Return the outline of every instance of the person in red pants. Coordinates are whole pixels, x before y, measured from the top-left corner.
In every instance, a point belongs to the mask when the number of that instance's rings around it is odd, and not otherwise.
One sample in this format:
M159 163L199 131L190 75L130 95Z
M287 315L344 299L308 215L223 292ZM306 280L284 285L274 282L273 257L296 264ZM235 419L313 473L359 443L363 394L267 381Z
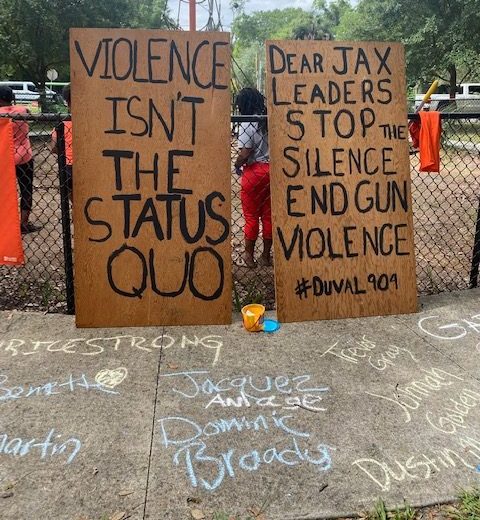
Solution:
M260 122L244 122L240 124L238 141L239 151L235 164L236 171L241 174L241 200L245 221L245 245L244 262L249 267L256 267L254 256L255 244L259 234L260 220L262 224L263 251L257 262L261 265L268 266L272 264L271 256L272 238L271 204L270 193L269 158L267 124L265 120ZM266 115L266 108L264 98L260 92L253 88L244 88L237 94L236 103L241 115Z

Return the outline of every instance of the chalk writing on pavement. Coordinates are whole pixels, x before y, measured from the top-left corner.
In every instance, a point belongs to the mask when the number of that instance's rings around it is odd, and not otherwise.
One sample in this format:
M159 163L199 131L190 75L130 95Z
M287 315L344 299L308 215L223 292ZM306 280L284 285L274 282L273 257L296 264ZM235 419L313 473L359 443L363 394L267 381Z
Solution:
M94 380L100 385L112 389L122 383L127 376L128 372L125 367L121 367L114 369L104 369L97 373Z
M133 349L149 353L163 349L177 348L184 349L192 348L207 349L212 353L212 366L216 365L219 360L223 344L222 337L217 335L210 335L200 338L196 336L189 336L183 335L177 338L165 334L151 338L146 338L141 336L125 335L91 338L75 338L55 340L51 339L39 340L14 338L9 340L0 340L0 355L5 354L13 357L18 356L27 356L45 353L55 353L74 354L86 356L96 356L111 351L115 352Z
M434 475L452 468L464 467L474 471L480 460L480 440L473 437L465 436L457 439L459 447L451 448L444 445L437 447L433 446L428 453L416 453L411 456L404 456L400 461L398 457L392 462L367 458L356 459L352 464L360 469L384 492L390 491L393 482L427 480Z
M480 334L480 313L467 318L460 319L453 321L447 320L438 315L427 316L420 319L418 323L418 326L422 332L434 338L442 340L457 340L463 338L470 333Z
M37 384L20 385L18 384L10 385L8 376L4 374L0 374L0 402L37 397L47 397L79 391L97 391L109 394L117 394L119 393L98 382L89 382L87 376L83 373L77 377L71 374L61 381L51 380Z
M171 391L187 399L194 399L198 397L204 397L208 398L205 408L216 405L223 407L249 407L253 405L276 408L294 409L299 406L308 408L314 411L323 411L327 409L320 405L323 398L323 394L329 390L327 386L311 384L311 375L301 375L290 377L285 375L256 377L249 375L237 375L219 379L212 378L208 370L200 370L196 371L186 371L164 374L160 377L173 379L173 385Z
M452 385L457 381L463 381L462 377L458 376L439 368L432 368L428 370L422 369L424 374L423 378L412 381L404 385L397 384L391 391L390 395L384 395L377 393L366 391L367 394L388 402L401 409L404 413L405 423L411 422L411 411L416 410L433 395Z
M382 371L395 366L399 357L406 356L417 363L418 361L409 349L390 344L391 345L381 346L368 339L364 335L361 340L347 339L342 341L338 340L319 356L322 357L327 355L337 357L343 361L353 364L358 364L365 360L372 367L378 371Z
M0 456L5 455L14 457L35 456L43 460L57 457L61 457L65 458L65 463L69 464L74 460L81 448L81 442L78 438L71 437L61 443L62 435L57 433L53 428L45 436L43 440L32 438L28 440L20 437L14 437L6 433L0 433Z
M232 407L238 409L244 407L250 410L256 407L263 411L252 416L238 414L232 417L221 416L202 423L192 417L172 416L163 417L158 420L161 443L165 450L172 450L172 464L183 468L192 487L199 487L211 491L220 487L226 478L235 478L245 472L255 472L268 465L275 464L291 467L300 466L313 466L317 471L324 472L332 467L332 452L335 448L315 439L315 435L299 426L297 413L283 411L304 408L313 412L326 411L322 401L328 387L314 383L311 375L285 376L263 376L237 375L217 379L206 370L161 374L172 382L171 392L188 402L201 400L204 408L212 412ZM220 445L216 442L220 437L226 440ZM242 440L248 447L242 448Z

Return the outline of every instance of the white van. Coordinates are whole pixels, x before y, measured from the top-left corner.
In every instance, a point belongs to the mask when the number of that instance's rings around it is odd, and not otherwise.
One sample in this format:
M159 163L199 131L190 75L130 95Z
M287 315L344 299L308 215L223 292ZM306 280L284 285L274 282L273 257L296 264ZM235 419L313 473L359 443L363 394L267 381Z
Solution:
M37 87L33 82L25 81L0 81L0 86L6 86L11 87L15 96L15 102L21 104L26 104L31 103L40 99L40 94ZM55 101L57 96L55 92L47 88L46 89L46 97L48 101Z
M463 83L457 86L456 91L455 106L449 109L451 103L449 93L450 88L448 84L440 84L435 94L431 96L430 108L433 110L437 110L441 111L445 110L463 112L480 112L480 83ZM423 99L424 93L417 93L415 97L415 107L416 109Z

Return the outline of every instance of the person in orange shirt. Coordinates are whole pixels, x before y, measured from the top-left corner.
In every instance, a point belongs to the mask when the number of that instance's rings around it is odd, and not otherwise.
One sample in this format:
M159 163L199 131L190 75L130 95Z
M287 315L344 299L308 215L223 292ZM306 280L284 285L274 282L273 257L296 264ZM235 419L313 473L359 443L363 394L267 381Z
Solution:
M14 129L14 156L16 168L16 174L20 191L21 229L22 234L37 231L42 228L29 222L29 219L33 203L33 188L34 166L32 149L29 137L29 124L25 121L18 120L13 121ZM22 106L12 105L14 98L13 90L7 86L0 86L0 114L25 115L29 113L28 109Z
M67 184L69 197L72 202L73 199L73 183L72 179L73 167L72 134L72 121L64 121L64 133L65 151ZM62 95L70 111L71 105L71 94L70 85L66 85L63 90ZM52 152L58 155L57 138L56 128L52 133Z

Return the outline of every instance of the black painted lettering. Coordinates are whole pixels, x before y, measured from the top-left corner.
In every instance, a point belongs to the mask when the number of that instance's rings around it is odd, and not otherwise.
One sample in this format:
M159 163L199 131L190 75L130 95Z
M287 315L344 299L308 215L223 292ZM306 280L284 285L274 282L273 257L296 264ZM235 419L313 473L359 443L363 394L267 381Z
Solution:
M353 240L349 237L349 233L356 230L358 228L355 226L344 226L343 229L344 249L345 247L346 257L349 258L357 257L360 255L359 254L353 251L352 248Z
M225 69L225 62L218 62L217 47L228 47L230 43L226 42L214 42L213 46L212 71L212 85L214 89L224 90L229 88L227 84L223 84L218 82L218 76L217 69L221 68Z
M180 285L177 289L170 291L164 291L159 289L157 283L157 278L155 266L155 254L153 249L150 249L149 254L149 268L152 291L163 297L174 297L178 296L184 292L187 282L190 263L190 254L185 251L184 260L184 270L181 279ZM167 271L162 264L161 269L164 279L170 282L172 278L171 270L167 273Z
M383 79L378 82L378 89L380 93L386 94L386 98L384 99L378 99L378 103L386 105L391 103L393 98L392 92L390 88L384 88L384 84L390 85L392 80L388 79Z
M354 200L355 206L357 210L361 213L366 213L370 211L374 206L374 201L372 197L366 196L363 193L363 187L369 187L371 184L371 182L367 180L361 180L357 185L355 189ZM366 205L361 203L362 202L366 203Z
M382 55L380 51L375 47L374 49L375 53L379 60L379 66L378 64L377 74L381 74L383 68L390 76L392 73L387 63L387 60L389 56L391 51L391 47L387 47L387 48L384 54Z
M272 74L276 74L283 73L286 68L286 60L284 52L281 48L271 43L268 48L268 53L270 68Z
M199 58L200 52L204 47L209 46L210 42L207 40L203 40L196 48L193 55L192 62L192 74L194 83L201 89L208 89L212 87L212 82L210 77L207 83L202 83L199 78L197 72L197 68L200 70L201 67L196 64ZM211 75L211 71L210 74Z
M122 191L122 174L121 159L132 159L134 155L134 151L122 150L103 150L101 154L105 157L111 157L114 159L115 181L115 186L117 191Z
M398 256L407 256L411 254L408 250L402 250L399 242L408 242L408 238L402 238L400 234L401 231L408 235L408 228L407 224L398 224L394 226L394 230L395 254Z
M290 154L290 152L297 154L299 153L299 147L289 146L284 148L283 152L283 156L292 163L294 164L294 171L292 172L287 171L283 166L282 171L284 175L290 178L293 178L297 176L300 170L300 163L297 158Z
M141 116L134 113L132 109L132 105L133 101L137 101L142 107L142 101L140 97L136 96L133 96L128 99L127 106L127 112L130 117L135 120L140 121L143 125L143 130L136 132L131 131L131 135L141 137L147 134L149 130L149 125L146 119Z
M131 219L131 201L141 201L141 194L119 194L117 195L113 195L112 198L113 202L118 200L123 202L123 215L124 221L123 234L125 239L128 239L130 237Z
M393 148L389 147L385 147L383 148L382 149L382 173L385 175L394 175L398 172L395 170L389 170L386 168L390 167L386 165L389 163L393 163L391 156L393 152Z
M84 208L84 214L85 218L90 225L95 226L102 226L106 228L106 233L103 237L99 238L88 238L89 241L96 242L104 242L108 240L112 235L112 228L110 224L106 221L97 219L93 219L90 215L89 211L90 209L90 205L94 202L103 202L103 198L99 197L90 197L86 202Z
M289 241L289 245L288 246L281 228L277 226L276 230L282 249L284 255L286 260L290 260L294 250L298 241L299 259L302 260L304 255L303 250L303 231L298 224L296 225L293 232L292 236Z
M271 84L272 100L273 104L277 106L284 105L290 105L291 103L292 102L279 100L277 92L277 81L276 77L272 77L272 86Z
M308 231L306 239L306 252L308 257L312 259L319 258L323 257L326 248L326 244L325 237L323 231L319 228L313 228ZM311 251L315 247L316 252ZM315 234L318 237L315 241Z
M161 54L154 54L154 46L167 42L167 39L163 38L152 38L148 40L147 50L148 72L148 78L151 83L167 83L167 79L163 78L157 77L154 70L154 63L161 60Z
M191 144L195 146L196 140L196 105L204 103L204 99L199 97L183 96L181 99L182 102L191 103L191 108L192 112L191 115ZM171 134L173 139L173 126ZM173 111L172 113L172 120L173 118ZM173 110L173 103L172 108Z
M230 234L230 226L229 222L221 213L217 212L214 206L214 202L218 199L217 205L220 207L225 203L226 199L220 192L215 191L209 194L205 199L205 208L208 215L212 220L217 221L220 225L220 229L219 236L215 239L207 235L205 240L211 245L217 245L227 240Z
M366 137L367 132L368 128L371 128L375 123L376 118L375 116L375 112L370 108L363 108L360 112L360 119L362 131L362 137Z
M341 59L341 68L339 68L335 65L333 65L333 69L336 74L343 75L347 74L348 70L348 57L347 55L348 51L354 50L353 49L353 47L347 46L335 46L333 49L336 51L340 51Z
M296 115L302 116L305 113L301 110L289 110L286 115L287 122L291 125L298 128L299 132L298 136L293 136L289 133L287 134L289 138L296 141L301 141L305 134L305 125L301 122L300 118L294 120L293 116Z
M306 88L306 84L298 84L294 85L294 103L299 104L304 104L302 105L308 104L306 103L308 102L303 99L304 92L302 91Z
M193 157L193 151L187 150L169 150L168 153L167 185L167 193L187 194L191 194L194 192L189 189L182 189L174 187L174 175L180 174L180 170L175 166L175 157Z
M371 73L370 67L367 55L363 49L359 47L357 54L355 69L354 74L358 74L361 65L364 69L364 73L370 75Z
M330 110L325 110L317 109L312 111L312 113L319 116L320 124L320 136L325 138L326 134L326 125L325 116L332 113L332 111Z
M368 97L369 102L373 104L375 102L373 96L373 92L374 88L373 81L369 80L369 79L362 80L361 87L362 103L366 103Z
M110 43L114 40L111 38L105 38L101 41L105 44L103 45L104 49L104 70L103 74L100 75L99 78L104 79L109 79L113 78L109 71L110 63Z
M75 39L74 46L86 71L88 76L92 77L95 71L101 51L103 43L103 40L99 41L97 45L97 49L96 50L95 55L90 65L88 65L86 61L82 50L79 42Z
M142 185L141 180L141 175L151 175L153 178L153 187L154 191L158 191L158 177L159 173L158 162L158 153L154 153L152 160L153 160L152 169L142 169L140 166L140 160L141 156L139 152L135 152L135 175L136 189L140 190Z
M304 191L304 185L288 185L286 192L287 214L292 217L302 217L306 214L302 212L293 211L292 206L298 200L295 198L293 198L292 192L297 191Z
M189 272L189 284L190 290L195 297L207 301L211 301L219 298L223 292L225 279L223 258L219 254L219 253L212 248L206 247L199 247L194 250L191 256ZM196 282L195 271L197 257L201 254L205 255L208 254L216 261L219 277L219 282L217 287L212 294L201 293L198 287L198 279Z
M153 133L154 121L154 114L164 129L165 135L170 142L173 140L175 127L175 118L174 99L170 100L170 122L169 126L162 114L157 108L153 100L151 98L149 101L149 132L148 136L152 137Z
M185 60L186 62L184 65L182 54L179 50L176 43L172 40L170 47L169 77L169 81L172 82L174 77L174 71L178 69L180 71L181 75L187 84L190 84L191 79L190 70L190 43L188 40L186 43L186 56Z
M113 291L123 296L127 297L142 298L142 295L146 288L147 284L147 278L148 272L147 263L142 253L139 249L124 244L119 248L112 252L107 261L107 273L109 284ZM130 252L136 256L140 263L140 275L141 280L138 287L125 288L125 289L118 287L117 283L115 282L113 273L114 269L114 262L117 261L128 252ZM125 260L125 265L129 265L129 272L137 272L132 266L132 260ZM120 277L123 281L124 276Z
M131 75L133 67L134 62L133 49L132 42L128 39L123 37L114 41L112 49L112 70L113 76L116 80L120 81L124 81ZM128 65L126 69L122 74L117 70L117 66L118 62L122 62L125 55L128 56L126 60ZM122 56L122 60L117 58L117 52ZM119 48L120 44L124 44L123 49Z
M334 126L337 137L338 136L345 139L351 138L355 131L355 117L351 111L344 109L340 109L334 118Z
M118 128L118 103L122 101L127 101L127 98L123 97L106 97L105 100L112 102L112 128L103 132L109 134L120 134L127 133L125 129Z
M133 238L137 237L140 232L143 225L144 224L149 222L153 224L154 231L156 236L158 240L164 240L164 234L161 226L156 208L154 202L154 198L149 197L145 201L141 211L137 219L131 235Z

